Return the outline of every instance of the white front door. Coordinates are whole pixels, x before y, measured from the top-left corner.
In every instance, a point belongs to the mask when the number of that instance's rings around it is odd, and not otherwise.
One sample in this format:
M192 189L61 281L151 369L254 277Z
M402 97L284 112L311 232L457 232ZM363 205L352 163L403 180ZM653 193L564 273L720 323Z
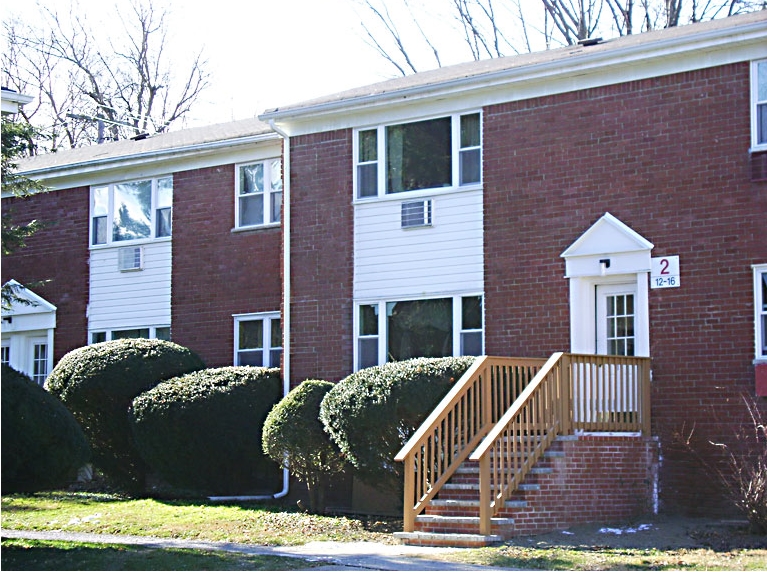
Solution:
M637 347L637 326L638 320L642 319L637 302L637 283L624 284L596 284L596 353L602 355L635 356Z

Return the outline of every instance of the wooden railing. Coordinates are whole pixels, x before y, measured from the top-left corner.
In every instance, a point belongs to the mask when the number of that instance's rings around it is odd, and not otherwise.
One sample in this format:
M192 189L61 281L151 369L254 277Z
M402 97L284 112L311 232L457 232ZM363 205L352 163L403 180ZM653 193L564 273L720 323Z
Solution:
M394 459L405 463L404 530L409 533L414 530L415 518L425 507L517 398L535 376L541 366L545 363L545 359L503 358L484 356L476 360L397 455Z
M650 395L649 358L579 355L556 353L550 358L468 459L479 462L480 470L480 534L491 535L491 519L502 507L549 445L558 434L570 434L573 430L596 431L640 431L649 436L650 424Z
M646 435L650 435L650 362L649 358L568 354L567 361L575 390L573 394L572 409L573 428L577 430L614 432L639 431Z

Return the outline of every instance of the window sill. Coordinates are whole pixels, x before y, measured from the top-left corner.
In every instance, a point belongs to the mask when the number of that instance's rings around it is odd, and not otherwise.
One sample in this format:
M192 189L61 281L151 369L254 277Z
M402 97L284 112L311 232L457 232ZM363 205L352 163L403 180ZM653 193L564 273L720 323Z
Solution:
M231 231L232 234L246 233L256 231L278 228L282 225L279 221L278 223L272 223L268 224L239 227L232 228Z
M422 198L426 198L477 191L480 191L484 188L482 183L467 185L456 187L441 187L387 194L388 195L360 198L353 198L353 205L361 205L381 202L410 200Z
M166 243L170 243L172 240L172 236L167 237L144 239L139 239L135 240L114 242L106 244L90 245L88 250L101 250L114 249L133 246L139 246L151 244Z

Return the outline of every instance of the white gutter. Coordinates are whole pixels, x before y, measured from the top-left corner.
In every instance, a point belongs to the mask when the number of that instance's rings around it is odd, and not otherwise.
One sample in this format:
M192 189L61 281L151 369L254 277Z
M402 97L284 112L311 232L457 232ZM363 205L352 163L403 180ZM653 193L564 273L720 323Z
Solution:
M283 397L290 392L290 271L290 152L289 135L279 128L275 126L273 121L269 121L271 128L282 137L285 142L283 156L283 215L282 219L283 231L283 314L282 318L283 340ZM283 489L273 495L251 496L224 496L208 497L210 501L252 501L278 499L287 495L289 491L289 473L288 469L283 469Z

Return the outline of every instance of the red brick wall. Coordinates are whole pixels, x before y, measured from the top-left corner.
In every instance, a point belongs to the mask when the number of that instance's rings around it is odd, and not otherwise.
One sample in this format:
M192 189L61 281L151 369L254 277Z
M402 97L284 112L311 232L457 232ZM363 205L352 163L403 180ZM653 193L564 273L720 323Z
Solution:
M281 262L282 227L278 227L234 233L235 165L225 165L174 173L172 303L172 340L198 353L210 368L233 364L234 326L233 314L278 311L281 307Z
M552 473L530 474L525 483L538 484L538 490L518 491L511 500L519 499L527 501L527 508L510 508L502 510L499 516L511 516L514 520L513 533L518 535L543 533L583 523L623 523L630 519L650 514L653 510L658 458L658 442L643 437L582 436L559 440L552 449L563 451L562 457L547 457L536 466L550 468Z
M54 336L54 364L66 353L87 343L87 320L86 315L89 281L88 259L89 205L89 187L82 187L42 193L25 199L2 199L3 214L10 212L20 225L33 220L39 221L46 226L27 240L27 247L2 258L2 283L14 279L23 284L29 285L35 282L48 281L45 285L32 287L33 291L57 307L57 326Z
M291 382L294 386L309 377L337 381L352 371L353 223L352 192L352 137L350 129L291 138L291 345Z
M721 495L712 495L708 479L686 451L676 446L674 436L692 430L702 449L705 441L731 439L738 423L746 421L740 395L754 396L753 286L751 264L767 262L767 184L751 180L750 147L749 64L745 63L488 107L484 114L486 345L488 354L538 356L569 348L568 286L560 254L605 212L610 212L654 244L653 256L680 255L681 288L650 291L650 336L653 371L653 429L662 438L661 497L665 508L691 510L725 509ZM712 464L717 457L705 450L705 461Z

